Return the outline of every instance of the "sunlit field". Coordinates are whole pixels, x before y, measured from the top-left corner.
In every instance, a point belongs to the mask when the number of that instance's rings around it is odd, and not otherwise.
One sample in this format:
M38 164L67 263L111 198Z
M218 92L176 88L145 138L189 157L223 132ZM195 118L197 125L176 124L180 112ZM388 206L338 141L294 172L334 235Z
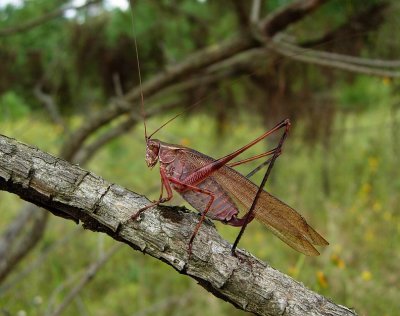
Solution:
M396 315L400 309L400 266L400 171L399 167L400 141L400 109L393 105L397 102L384 91L380 102L360 111L348 112L344 106L336 114L329 137L311 142L307 140L304 122L294 120L290 135L274 168L266 189L299 211L331 244L321 251L320 257L309 258L292 250L255 221L247 229L240 245L274 267L338 303L353 307L362 315ZM180 275L169 266L123 245L96 274L63 315L243 315L245 313L214 297L187 277ZM115 242L105 235L84 231L72 222L51 216L44 238L39 244L0 287L0 306L5 315L44 315L63 300L91 263L96 262ZM214 157L229 153L258 136L265 130L260 119L248 113L238 113L235 119L231 119L224 127L224 136L216 137L216 123L205 114L194 114L181 117L163 129L156 137L168 142L182 144ZM159 174L157 168L147 169L144 160L143 126L137 126L133 131L104 147L85 167L109 180L154 199L159 195ZM37 115L20 113L14 117L2 115L0 133L56 154L64 136L64 132ZM12 217L17 214L24 202L10 194L0 191L0 228L4 229ZM224 237L232 242L239 231L235 228L216 223L217 229ZM272 138L246 152L248 156L274 146L276 139ZM372 98L386 89L388 82L376 80L370 86L379 86L367 98ZM148 121L149 130L153 130L173 114ZM338 102L347 103L352 94L338 95ZM176 195L170 204L182 206L183 200ZM239 168L244 173L255 167L255 163ZM263 176L262 171L254 176L253 181L258 184ZM82 118L72 117L71 122L79 122Z

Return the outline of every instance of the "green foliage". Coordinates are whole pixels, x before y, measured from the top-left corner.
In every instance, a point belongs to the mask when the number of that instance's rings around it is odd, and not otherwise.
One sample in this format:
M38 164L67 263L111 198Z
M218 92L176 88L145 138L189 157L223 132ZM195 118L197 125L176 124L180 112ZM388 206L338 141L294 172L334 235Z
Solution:
M386 105L391 102L391 88L389 79L384 79L364 77L358 77L352 82L344 83L337 87L338 105L344 109L347 110L359 111Z
M293 251L256 222L250 224L240 245L280 270L336 301L353 307L362 315L394 315L400 307L397 299L400 293L396 285L400 280L400 276L396 268L399 258L396 248L400 241L399 194L398 143L400 136L395 124L400 121L400 112L393 113L381 106L353 114L343 113L337 115L328 147L320 145L309 148L301 137L303 124L295 121L283 155L278 159L266 189L297 209L331 243L318 258L308 258ZM165 264L124 247L99 271L94 279L81 293L80 299L91 314L98 315L118 314L123 315L146 311L152 315L242 315L243 313L207 293L192 280L180 275ZM43 314L55 296L57 302L64 298L74 279L79 279L85 268L114 243L110 238L88 232L74 232L65 244L55 247L38 267L16 284L13 280L28 267L24 264L9 277L12 287L0 296L0 306L14 314L21 310ZM159 175L157 170L150 171L145 167L142 127L138 126L137 130L113 142L99 153L88 168L109 180L156 198L159 192ZM237 117L226 126L230 135L218 140L214 137L215 124L206 114L188 118L181 118L162 130L157 137L169 142L183 144L215 157L219 157L239 147L263 132L258 118L246 115ZM43 148L43 135L49 135L45 144L54 143L57 136L45 122L36 125L24 137L20 137L24 126L33 126L30 121L21 119L15 124L2 124L1 132ZM44 255L44 251L77 228L74 224L52 217L42 246L35 250L29 263ZM0 211L3 215L2 227L19 208L21 201L9 194L1 193ZM231 242L238 232L235 228L217 223L218 231ZM157 117L148 122L151 131L169 117ZM78 301L68 308L64 315L76 315L80 307ZM258 148L251 149L246 155L258 154L265 146L261 144ZM252 169L257 163L240 168L243 173ZM176 195L171 204L178 205L184 202ZM55 295L55 291L62 283L67 287ZM326 175L330 191L323 190ZM257 174L253 180L257 183L261 180L262 174ZM381 297L371 301L371 296ZM269 139L268 147L274 146Z
M15 92L10 91L0 96L0 121L4 121L9 120L14 121L22 118L27 116L30 112L29 106L25 103L23 99L18 96Z
M110 21L108 22L108 26L106 30L107 42L110 47L117 45L117 39L122 35L128 36L133 42L133 31L136 31L136 27L133 23L131 16L129 12L124 12L116 8L110 15Z

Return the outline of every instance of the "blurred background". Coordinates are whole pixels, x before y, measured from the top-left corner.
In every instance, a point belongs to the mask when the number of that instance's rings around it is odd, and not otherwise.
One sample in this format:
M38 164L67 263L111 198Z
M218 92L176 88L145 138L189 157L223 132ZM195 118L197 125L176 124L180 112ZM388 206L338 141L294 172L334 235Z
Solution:
M190 147L213 157L222 156L244 145L285 118L290 118L293 126L282 155L277 161L266 189L299 211L330 243L315 259L295 252L257 223L249 225L240 245L274 267L338 303L353 307L362 315L399 315L400 171L399 165L400 147L400 58L400 3L394 0L313 1L318 4L294 23L294 15L268 29L259 27L295 2L287 0L254 1L222 0L217 2L204 0L134 1L132 12L126 0L67 1L63 0L0 0L0 133L32 145L83 166L108 180L155 199L159 193L159 172L147 170L144 160L145 147L140 110L138 69L134 44L134 33L137 40L148 128L153 131L176 114L180 116L157 133L157 139ZM180 275L166 264L116 243L107 236L86 231L76 225L29 205L7 192L0 192L0 315L241 315L245 313L211 295L189 278ZM275 147L277 138L272 137L248 151L247 157ZM219 233L232 242L239 230L216 223ZM244 174L256 166L256 162L239 167ZM171 205L183 205L182 199L175 195ZM251 179L259 184L263 175L260 171ZM271 41L256 35L266 29Z

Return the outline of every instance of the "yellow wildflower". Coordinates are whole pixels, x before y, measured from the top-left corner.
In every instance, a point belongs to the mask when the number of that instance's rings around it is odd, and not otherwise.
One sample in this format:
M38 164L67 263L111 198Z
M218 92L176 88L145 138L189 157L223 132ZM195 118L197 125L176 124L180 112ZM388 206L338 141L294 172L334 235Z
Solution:
M372 190L372 185L369 183L364 183L361 188L360 193L361 195L365 195L364 196L369 194Z
M369 230L368 228L364 235L364 239L367 241L371 241L375 239L375 234L374 230L369 228Z
M382 210L382 206L380 202L376 201L375 201L372 207L373 211L376 211L374 212L378 213Z
M337 254L333 254L331 257L331 262L335 265L340 269L344 269L345 267L345 263L343 259L338 255Z
M379 159L375 157L369 157L368 160L369 167L372 172L376 172L378 168L379 164Z
M187 138L182 138L180 141L180 145L185 146L186 146L186 147L190 145L190 140Z
M362 270L361 278L365 281L370 281L372 278L372 273L368 270L364 270L363 272Z
M342 252L343 248L341 244L337 244L333 247L335 248L333 249L335 253L340 254Z
M383 77L382 81L384 85L390 85L392 81L390 77Z
M295 266L290 266L288 270L288 274L293 277L297 277L299 273L299 269Z
M388 222L392 220L392 216L391 212L387 211L385 211L383 215L383 219Z
M328 286L328 281L323 271L317 271L316 274L317 280L319 285L323 288L327 288Z
M337 265L340 269L344 269L345 268L345 264L344 260L340 258L337 264Z

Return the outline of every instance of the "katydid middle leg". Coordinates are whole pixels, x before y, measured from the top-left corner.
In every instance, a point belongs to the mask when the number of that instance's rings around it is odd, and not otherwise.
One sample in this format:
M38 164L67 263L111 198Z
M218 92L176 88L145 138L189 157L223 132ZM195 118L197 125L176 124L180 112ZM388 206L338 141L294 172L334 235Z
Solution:
M210 196L210 199L206 206L205 210L202 212L201 217L193 232L189 241L189 257L191 254L193 241L199 230L201 226L204 221L207 214L211 207L211 206L215 199L215 195L211 192L207 190L203 189L200 188L193 185L187 184L176 179L172 178L168 178L169 181L180 186L185 190L189 190L200 193Z

